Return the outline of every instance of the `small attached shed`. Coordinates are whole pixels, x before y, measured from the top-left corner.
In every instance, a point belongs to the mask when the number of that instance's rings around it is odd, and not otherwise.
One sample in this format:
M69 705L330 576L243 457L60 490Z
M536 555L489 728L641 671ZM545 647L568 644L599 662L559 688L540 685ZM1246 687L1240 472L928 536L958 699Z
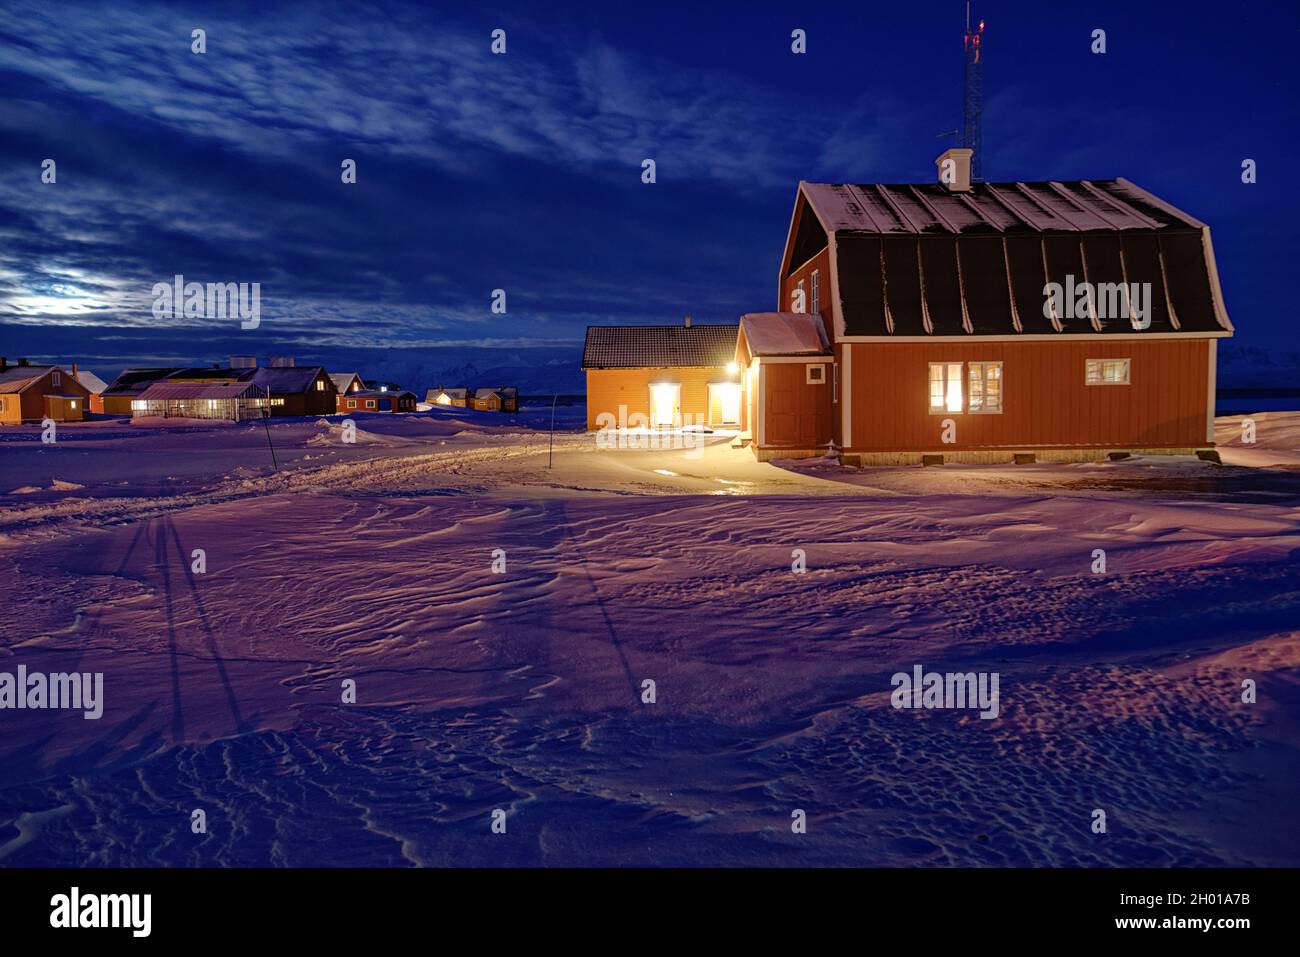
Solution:
M832 380L834 359L821 318L808 314L769 312L743 315L736 345L735 361L744 374L744 429L749 432L757 459L812 457L825 454L832 441Z

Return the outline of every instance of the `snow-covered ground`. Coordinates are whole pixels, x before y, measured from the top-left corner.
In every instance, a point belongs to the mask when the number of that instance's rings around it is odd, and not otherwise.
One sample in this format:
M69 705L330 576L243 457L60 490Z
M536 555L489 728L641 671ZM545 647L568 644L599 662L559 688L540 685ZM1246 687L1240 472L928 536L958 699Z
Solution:
M272 422L275 472L263 424L177 429L102 422L64 427L52 448L32 428L0 430L0 671L103 671L105 715L95 722L70 712L0 711L0 864L942 864L1121 865L1299 864L1300 730L1300 413L1256 415L1256 444L1241 445L1240 416L1219 421L1224 464L1151 457L1095 465L850 469L826 460L761 464L719 435L692 449L599 449L575 413L536 408L512 417L447 409L414 416L356 416L357 442L345 444L339 419ZM1000 714L891 708L891 676L918 666L942 672L998 672ZM207 834L190 833L193 809L207 812ZM507 834L491 833L492 810L507 811ZM1244 679L1258 684L1258 703L1242 703ZM794 810L807 812L807 834L790 830ZM356 681L357 703L340 701L346 679ZM1094 810L1106 811L1107 833L1093 833ZM194 549L205 551L206 572L192 571Z

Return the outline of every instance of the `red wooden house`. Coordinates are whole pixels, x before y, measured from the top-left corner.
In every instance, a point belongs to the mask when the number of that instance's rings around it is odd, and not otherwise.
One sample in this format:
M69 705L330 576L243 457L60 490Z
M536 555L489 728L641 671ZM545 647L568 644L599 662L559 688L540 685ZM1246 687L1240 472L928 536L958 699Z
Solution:
M752 314L742 325L736 360L747 370L746 424L760 458L823 454L833 448L854 464L950 461L1011 461L1016 455L1069 460L1101 457L1109 452L1197 452L1212 448L1217 339L1233 335L1221 293L1208 227L1127 180L970 184L968 149L945 152L953 182L930 184L799 184L780 270L777 314Z

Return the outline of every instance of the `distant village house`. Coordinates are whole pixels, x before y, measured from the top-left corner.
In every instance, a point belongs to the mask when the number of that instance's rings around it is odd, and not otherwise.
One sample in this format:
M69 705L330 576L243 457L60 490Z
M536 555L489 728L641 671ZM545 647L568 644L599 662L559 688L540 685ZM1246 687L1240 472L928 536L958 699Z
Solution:
M82 421L88 412L90 392L69 373L56 365L30 365L26 359L19 359L16 365L11 366L6 358L0 357L0 423L40 422L47 418L57 422Z
M518 398L517 389L513 387L500 387L495 389L489 389L481 388L473 390L469 398L470 405L476 410L483 411L518 412Z
M366 389L337 395L337 411L345 413L356 412L384 412L403 413L416 411L417 397L415 393L404 389L398 389L394 391Z
M446 388L440 387L427 390L426 395L426 402L432 405L448 407L467 407L469 403L469 389L462 387Z

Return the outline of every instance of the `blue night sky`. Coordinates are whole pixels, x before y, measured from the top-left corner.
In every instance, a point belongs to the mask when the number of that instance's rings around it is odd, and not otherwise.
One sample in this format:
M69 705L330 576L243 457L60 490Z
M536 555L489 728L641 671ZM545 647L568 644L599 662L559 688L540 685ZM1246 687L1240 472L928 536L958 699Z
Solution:
M722 321L775 305L776 273L798 180L932 181L942 132L960 125L962 2L817 4L605 4L539 11L550 5L390 4L92 4L0 2L0 354L80 363L109 377L129 363L210 361L236 351L402 368L412 356L434 369L459 363L550 366L572 377L588 323ZM1238 345L1293 350L1290 284L1299 255L1300 193L1286 181L1296 173L1298 5L987 2L974 8L986 21L984 175L991 180L1127 177L1210 224ZM155 320L150 287L179 273L194 281L262 283L262 327L244 333L234 320ZM808 54L790 53L790 30L808 31ZM507 30L508 54L489 53L492 29ZM358 161L358 184L340 183L342 159ZM490 313L492 289L507 290L508 314ZM41 160L57 160L58 184L41 184ZM1242 159L1257 160L1259 183L1241 184ZM207 54L190 52L192 28L207 30ZM1107 30L1108 53L1090 53L1090 32ZM641 184L641 160L656 159L658 183Z

